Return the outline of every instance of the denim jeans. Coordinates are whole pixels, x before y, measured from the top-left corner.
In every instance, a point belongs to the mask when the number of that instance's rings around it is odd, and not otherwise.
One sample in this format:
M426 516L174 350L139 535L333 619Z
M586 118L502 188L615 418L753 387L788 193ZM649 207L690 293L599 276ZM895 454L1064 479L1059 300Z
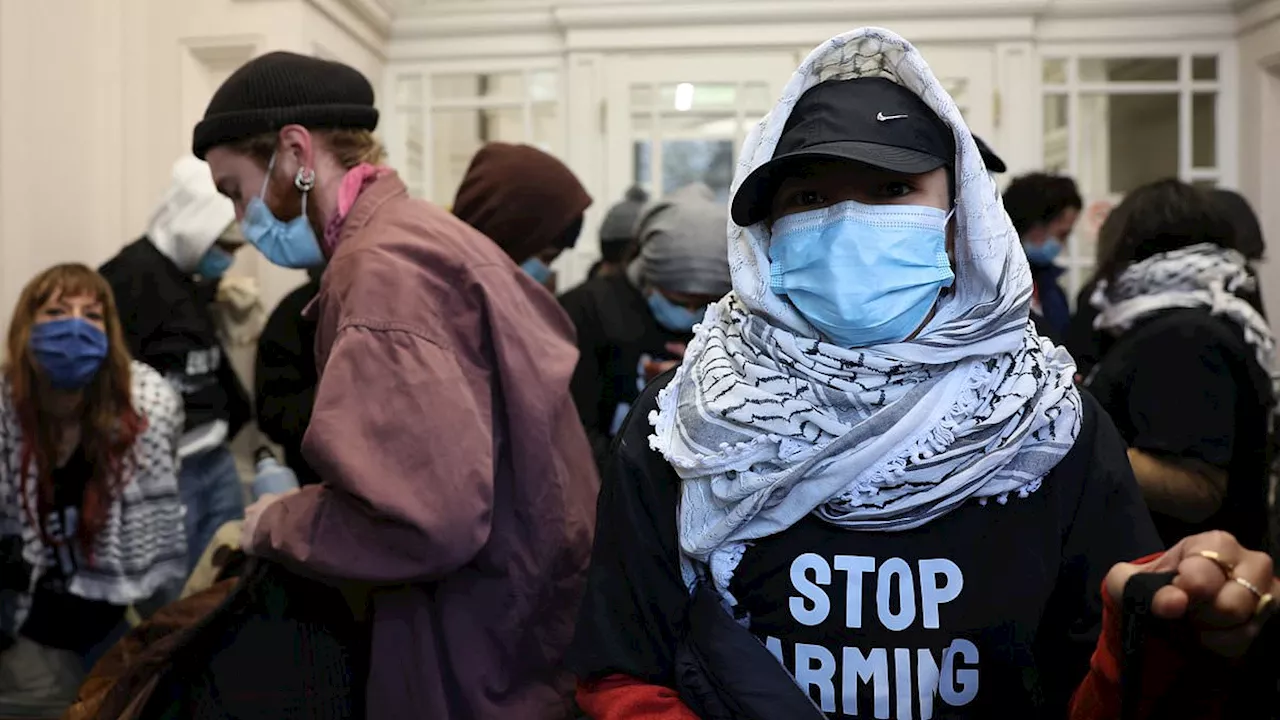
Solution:
M186 510L185 518L189 560L188 571L194 568L218 529L227 522L244 519L244 497L241 481L233 455L225 444L202 453L183 459L180 472L180 494Z

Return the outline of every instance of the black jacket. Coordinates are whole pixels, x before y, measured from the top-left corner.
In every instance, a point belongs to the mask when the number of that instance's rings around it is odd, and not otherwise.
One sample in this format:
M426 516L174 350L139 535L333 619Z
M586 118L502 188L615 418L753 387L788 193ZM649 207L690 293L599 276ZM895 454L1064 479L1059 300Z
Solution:
M301 484L319 483L319 477L301 455L301 445L310 420L318 379L314 350L316 327L314 322L303 318L302 312L318 293L320 285L317 279L296 289L286 296L272 312L259 340L255 371L255 400L258 411L258 427L272 440L284 448L287 465L294 470Z
M575 325L580 356L571 385L571 392L590 441L598 464L602 469L608 457L609 445L622 420L638 397L646 382L641 371L645 359L656 361L675 359L665 347L670 343L687 344L692 335L671 332L658 325L642 292L633 285L624 274L591 279L561 297L560 302Z
M183 396L187 431L221 419L229 423L229 440L252 418L252 412L247 393L229 362L219 340L210 308L216 286L199 284L144 237L127 246L98 270L112 287L127 342L134 357L159 371Z

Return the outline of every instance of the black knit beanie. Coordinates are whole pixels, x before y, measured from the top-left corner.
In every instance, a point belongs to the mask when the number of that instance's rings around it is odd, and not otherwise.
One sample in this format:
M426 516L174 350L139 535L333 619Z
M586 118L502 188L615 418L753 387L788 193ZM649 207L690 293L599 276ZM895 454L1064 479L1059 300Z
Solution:
M286 125L297 124L310 129L376 129L379 115L374 106L374 91L369 81L355 69L340 63L287 52L273 52L255 58L239 68L218 88L210 102L203 119L195 128L193 136L193 153L202 160L212 147L275 131Z

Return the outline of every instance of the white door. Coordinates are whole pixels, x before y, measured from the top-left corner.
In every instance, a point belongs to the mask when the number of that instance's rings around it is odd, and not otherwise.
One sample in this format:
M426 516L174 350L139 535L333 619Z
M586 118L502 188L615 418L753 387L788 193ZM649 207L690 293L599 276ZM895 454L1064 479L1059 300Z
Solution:
M655 198L694 182L704 182L726 202L740 147L750 129L772 108L796 66L792 52L777 51L674 55L630 55L611 58L607 109L608 187L610 197L620 199L628 188L638 183Z

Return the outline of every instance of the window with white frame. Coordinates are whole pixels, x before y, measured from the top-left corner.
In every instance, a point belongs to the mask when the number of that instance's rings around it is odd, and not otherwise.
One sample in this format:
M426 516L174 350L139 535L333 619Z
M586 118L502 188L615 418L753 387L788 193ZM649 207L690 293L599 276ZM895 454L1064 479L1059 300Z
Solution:
M525 67L484 72L454 72L447 69L426 69L395 73L395 115L389 136L390 152L413 196L425 198L445 207L451 206L461 181L475 153L488 142L525 143L559 156L564 150L559 67Z
M1043 117L1043 157L1045 170L1074 177L1086 205L1064 257L1068 295L1073 299L1092 274L1096 262L1097 232L1110 209L1127 193L1149 182L1172 177L1203 187L1214 187L1222 180L1219 53L1154 53L1144 56L1046 54L1042 57Z

